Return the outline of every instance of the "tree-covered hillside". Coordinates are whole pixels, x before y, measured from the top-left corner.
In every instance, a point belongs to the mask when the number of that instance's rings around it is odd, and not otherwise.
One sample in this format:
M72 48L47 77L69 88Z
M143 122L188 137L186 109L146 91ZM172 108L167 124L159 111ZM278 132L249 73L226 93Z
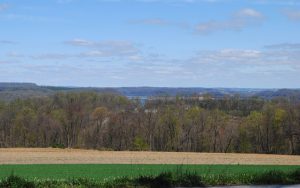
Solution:
M232 97L214 98L208 95L204 97L177 97L171 100L167 98L157 98L147 100L142 105L139 100L130 100L126 97L115 94L88 92L64 92L54 94L50 96L21 99L0 103L0 147L62 147L116 150L137 150L170 151L215 152L242 152L288 154L300 154L300 102L296 100L282 98L267 100L255 97L243 98L236 96Z
M121 95L126 96L130 98L139 97L144 98L166 96L172 97L181 96L195 96L204 95L208 94L215 98L222 98L225 96L234 96L238 95L242 98L254 97L255 96L260 97L266 99L270 99L280 97L291 98L295 99L300 100L300 89L264 89L242 88L203 88L199 87L181 88L159 87L69 87L47 86L40 86L33 83L6 83L0 82L0 101L11 101L17 99L22 99L35 97L39 97L52 96L58 92L87 92L108 93L112 93Z

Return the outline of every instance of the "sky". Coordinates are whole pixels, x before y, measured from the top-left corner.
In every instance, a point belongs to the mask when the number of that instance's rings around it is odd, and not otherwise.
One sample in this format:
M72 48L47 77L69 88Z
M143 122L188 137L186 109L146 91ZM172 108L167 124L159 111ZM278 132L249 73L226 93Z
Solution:
M219 87L242 88L300 88L300 0L42 0L0 0L0 82L32 82L40 85L69 86L121 87L132 86L180 87Z

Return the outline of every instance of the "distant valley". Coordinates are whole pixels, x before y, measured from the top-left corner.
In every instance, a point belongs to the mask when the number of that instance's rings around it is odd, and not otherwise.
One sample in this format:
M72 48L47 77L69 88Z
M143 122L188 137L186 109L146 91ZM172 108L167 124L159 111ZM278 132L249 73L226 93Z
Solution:
M300 89L269 89L235 88L213 88L191 87L183 88L161 87L68 87L46 86L41 86L34 83L10 83L0 82L0 101L11 101L19 98L21 99L35 97L40 97L49 96L59 92L86 92L109 93L113 93L119 95L127 96L129 98L137 98L146 99L150 97L165 96L199 96L208 94L215 98L222 98L225 96L238 96L243 98L252 97L258 97L266 99L272 99L278 97L285 97L297 99L300 99Z

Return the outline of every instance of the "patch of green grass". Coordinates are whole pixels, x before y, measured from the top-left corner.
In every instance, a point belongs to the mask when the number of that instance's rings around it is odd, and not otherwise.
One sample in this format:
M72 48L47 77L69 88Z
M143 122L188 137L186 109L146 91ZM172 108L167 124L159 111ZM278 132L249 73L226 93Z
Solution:
M145 187L154 188L161 187L165 188L172 187L200 187L220 185L237 185L244 184L251 185L255 184L264 185L269 185L276 184L274 185L287 184L300 184L299 170L285 171L278 170L264 171L265 172L246 173L242 176L229 174L212 174L208 176L204 176L195 172L185 171L180 170L175 172L163 172L157 175L144 175L137 177L124 177L106 180L108 179L99 180L86 178L74 178L62 180L51 180L27 179L13 174L5 178L0 179L0 187L13 188L51 188L59 187L70 188L90 188L94 187L113 188L122 188Z
M222 175L231 176L238 176L241 178L245 175L253 174L271 171L273 170L287 172L295 171L296 169L300 169L300 166L284 166L262 165L162 165L157 165L117 164L63 164L65 165L57 164L43 164L39 165L33 164L35 165L0 165L0 178L7 177L12 173L16 175L30 179L46 179L57 180L75 178L90 178L99 180L116 178L121 177L135 177L153 175L158 175L163 172L182 172L186 171L193 172L200 174L204 177L208 177L212 175L218 175L220 180L225 179Z

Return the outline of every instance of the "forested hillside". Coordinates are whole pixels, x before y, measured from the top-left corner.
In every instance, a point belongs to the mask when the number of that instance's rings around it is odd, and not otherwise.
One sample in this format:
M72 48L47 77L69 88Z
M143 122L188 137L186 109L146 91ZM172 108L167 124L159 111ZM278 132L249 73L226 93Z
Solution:
M123 96L115 94L88 92L65 92L37 98L19 99L0 103L0 147L55 147L88 148L108 150L137 150L170 151L215 152L242 152L288 154L300 154L300 103L296 100L289 98L278 98L271 100L267 100L256 97L243 98L237 97L225 97L218 99L209 96L184 98L179 96L172 100L162 98L149 100L143 105L137 100L130 100Z
M234 96L239 95L241 98L258 97L265 99L271 99L279 97L291 98L295 99L300 100L300 89L264 89L242 88L212 88L190 87L186 88L158 87L69 87L47 86L40 86L36 84L32 83L6 83L0 82L0 101L12 101L16 99L39 98L39 97L52 96L58 92L65 92L63 93L71 92L76 93L85 92L108 93L112 93L126 96L132 98L139 97L145 99L151 97L158 97L167 96L171 97L182 96L196 96L208 94L215 98L222 98L226 96Z

